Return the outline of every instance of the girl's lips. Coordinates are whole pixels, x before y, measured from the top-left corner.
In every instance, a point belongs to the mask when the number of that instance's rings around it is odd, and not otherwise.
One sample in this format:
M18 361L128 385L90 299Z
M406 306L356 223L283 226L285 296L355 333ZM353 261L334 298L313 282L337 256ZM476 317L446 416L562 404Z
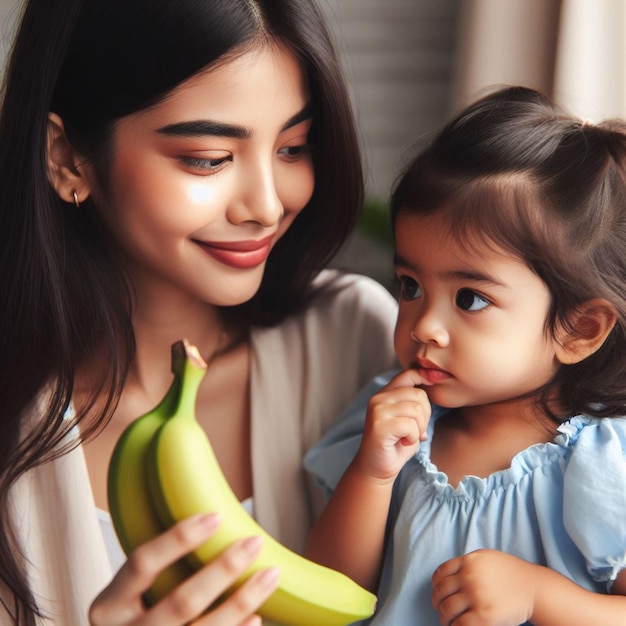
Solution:
M452 378L452 375L438 367L438 366L426 359L418 358L415 364L415 366L418 371L429 383L434 384L441 382L448 379Z
M428 368L424 368L418 367L418 371L421 376L426 379L429 383L434 384L439 383L445 380L452 378L452 376L443 370L439 369Z
M225 242L207 242L194 240L201 248L219 262L234 268L243 269L255 267L265 262L270 252L273 236L269 236L262 240L258 240Z

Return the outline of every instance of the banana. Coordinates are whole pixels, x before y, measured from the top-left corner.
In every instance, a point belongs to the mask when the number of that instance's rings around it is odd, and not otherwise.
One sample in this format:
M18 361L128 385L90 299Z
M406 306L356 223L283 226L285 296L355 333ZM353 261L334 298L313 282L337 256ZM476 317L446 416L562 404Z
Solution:
M165 422L175 406L180 390L180 376L177 372L185 361L173 356L173 367L175 378L165 397L152 411L134 420L124 431L116 444L108 469L107 483L109 507L113 525L123 550L128 555L139 545L163 532L165 528L161 522L147 490L145 462L150 441L159 427ZM182 560L163 571L145 595L148 604L152 604L176 587L194 571L189 564Z
M279 587L257 612L264 618L288 626L342 626L371 616L375 610L376 597L339 572L313 562L289 550L264 531L243 508L224 477L206 434L194 417L197 392L206 371L206 364L195 348L184 340L173 345L173 360L179 364L173 368L178 375L174 383L178 390L165 398L167 407L157 413L166 418L151 437L146 457L137 460L146 465L149 494L164 528L178 521L200 512L218 512L224 521L216 533L186 558L195 570L211 561L235 540L246 536L261 535L264 539L261 554L229 592L240 585L256 571L273 566L281 569Z

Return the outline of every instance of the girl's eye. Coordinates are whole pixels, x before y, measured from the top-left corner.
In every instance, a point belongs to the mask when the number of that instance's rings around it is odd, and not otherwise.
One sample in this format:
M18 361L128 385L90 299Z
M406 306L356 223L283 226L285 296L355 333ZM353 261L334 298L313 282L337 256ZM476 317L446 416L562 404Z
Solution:
M469 289L461 289L456 295L456 305L461 309L467 311L479 311L489 306L490 302L479 294Z
M208 159L210 158L191 157L187 156L179 157L182 163L190 168L204 171L205 172L212 172L217 170L225 163L233 160L231 155L221 157Z
M310 152L310 146L306 145L299 145L295 146L290 146L282 148L277 153L290 161L295 161L306 155Z
M422 293L421 289L419 285L416 281L411 278L407 276L402 276L398 278L399 283L400 297L406 300L413 300L421 297Z

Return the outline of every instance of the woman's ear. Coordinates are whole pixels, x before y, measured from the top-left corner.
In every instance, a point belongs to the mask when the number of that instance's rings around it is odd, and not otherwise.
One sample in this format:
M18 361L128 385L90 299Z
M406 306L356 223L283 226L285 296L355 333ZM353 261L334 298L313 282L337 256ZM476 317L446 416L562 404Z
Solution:
M48 179L61 199L66 202L78 205L90 195L91 191L90 184L84 170L83 161L69 141L67 137L62 119L55 113L50 113L48 117L47 138L47 157Z
M556 357L561 364L565 365L578 363L594 353L601 347L616 324L617 316L615 307L605 299L598 298L590 300L577 307L569 317L567 325L560 324L556 334Z

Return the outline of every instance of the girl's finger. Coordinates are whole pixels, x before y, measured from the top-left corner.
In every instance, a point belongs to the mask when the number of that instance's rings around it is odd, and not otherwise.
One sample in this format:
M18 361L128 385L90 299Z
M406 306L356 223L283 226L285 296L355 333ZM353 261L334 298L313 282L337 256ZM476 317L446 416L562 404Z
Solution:
M402 387L411 387L430 386L431 384L428 380L423 377L415 369L408 369L402 371L389 381L385 387L385 388L392 389Z
M433 585L437 584L438 581L443 578L457 573L461 570L462 559L461 557L457 557L448 560L438 566L434 573L433 572L432 581Z
M391 444L394 445L399 441L410 445L415 443L419 440L421 433L418 421L412 417L406 417L400 416L377 423L374 428L373 432L377 440L381 442L385 447Z
M433 585L431 597L431 601L434 608L437 610L442 601L451 596L460 592L461 591L460 582L457 576L453 575L437 579L436 582L433 576Z

